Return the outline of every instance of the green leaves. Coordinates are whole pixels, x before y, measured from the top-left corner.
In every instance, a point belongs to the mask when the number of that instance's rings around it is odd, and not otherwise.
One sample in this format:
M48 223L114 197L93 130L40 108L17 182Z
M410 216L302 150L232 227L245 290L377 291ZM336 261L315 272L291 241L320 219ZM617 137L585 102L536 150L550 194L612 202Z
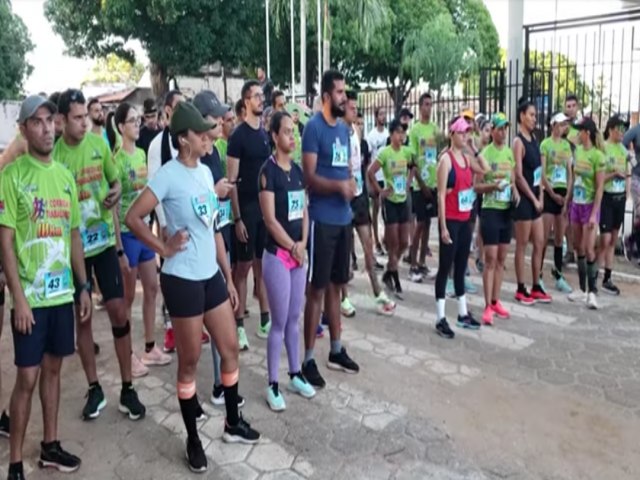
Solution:
M10 2L0 0L0 99L16 99L21 95L24 80L29 76L33 69L31 65L26 61L26 56L34 47L30 39L28 31L21 18L10 10Z

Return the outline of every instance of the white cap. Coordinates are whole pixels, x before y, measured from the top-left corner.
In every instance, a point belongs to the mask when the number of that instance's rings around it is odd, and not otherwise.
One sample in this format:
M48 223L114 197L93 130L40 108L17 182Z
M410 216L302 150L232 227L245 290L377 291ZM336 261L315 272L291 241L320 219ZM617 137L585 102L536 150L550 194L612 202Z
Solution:
M552 118L550 123L553 125L558 123L567 122L571 119L562 112L560 112L555 115Z

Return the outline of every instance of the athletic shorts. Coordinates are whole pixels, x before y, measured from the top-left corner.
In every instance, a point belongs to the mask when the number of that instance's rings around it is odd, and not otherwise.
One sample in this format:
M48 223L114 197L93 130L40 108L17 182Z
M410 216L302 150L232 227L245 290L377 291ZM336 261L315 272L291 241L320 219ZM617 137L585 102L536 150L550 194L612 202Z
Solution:
M536 209L534 205L530 200L530 199L521 193L520 194L520 201L513 211L513 217L515 221L532 221L538 219L541 215Z
M409 221L409 213L410 209L407 201L396 203L384 198L384 200L382 212L384 221L386 225L406 223Z
M104 302L114 299L120 299L124 297L123 284L119 261L117 256L115 247L110 247L93 257L85 258L85 269L87 277L90 280L94 274ZM75 295L74 296L76 304L79 304L79 300L82 288L74 274Z
M266 239L266 229L258 201L257 200L241 204L240 209L241 218L247 231L248 239L248 243L242 243L238 239L236 243L237 251L237 262L251 262L254 258L261 259Z
M230 265L235 265L237 262L237 239L235 231L235 224L231 224L223 228L229 228L229 242L228 251L229 255Z
M357 227L358 226L367 225L371 224L371 218L369 208L369 200L366 194L363 193L351 201L351 206L353 217L352 224Z
M421 190L412 191L412 212L416 217L417 221L421 222L425 222L430 219L438 216L437 207L437 192L434 188L431 198L426 198Z
M15 366L20 367L32 367L40 365L45 353L57 357L65 357L75 353L74 309L72 302L59 306L36 308L31 309L34 321L31 334L21 334L15 329L14 319L15 311L11 309L11 322L13 337Z
M173 318L179 318L199 316L217 307L223 303L228 299L228 290L222 272L219 270L214 276L205 280L190 280L167 274L161 273L160 278L160 286L169 315Z
M584 225L588 224L591 215L593 211L593 203L585 204L577 204L572 202L570 206L569 213L569 220L572 225ZM599 210L596 214L596 222L599 222L600 213Z
M600 219L599 225L601 233L610 233L615 230L619 230L624 220L626 204L626 194L613 194L604 192L601 204Z
M325 224L312 221L310 227L308 254L309 258L308 281L315 289L324 289L331 283L338 285L344 285L349 281L350 257L352 243L353 229L351 224L342 226Z
M561 214L563 206L555 202L546 190L544 193L544 200L543 213L552 215L556 216ZM561 195L562 197L566 197L567 192L566 188L553 188L554 193Z
M473 224L479 216L481 210L482 200L482 195L476 195L473 206L472 208L470 217L469 222Z
M140 263L144 263L155 259L156 255L154 251L147 247L146 245L136 238L134 234L130 232L122 232L121 236L124 253L126 254L130 267L133 268L137 267Z
M483 208L480 214L480 231L484 245L490 246L494 245L507 244L511 243L512 233L512 221L510 209L503 210L487 208Z

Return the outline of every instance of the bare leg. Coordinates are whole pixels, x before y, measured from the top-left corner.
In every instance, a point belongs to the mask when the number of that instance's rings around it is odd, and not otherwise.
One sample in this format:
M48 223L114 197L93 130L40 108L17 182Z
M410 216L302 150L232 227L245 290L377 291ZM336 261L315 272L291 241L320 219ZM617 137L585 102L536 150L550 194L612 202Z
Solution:
M11 428L10 445L10 463L17 463L22 461L22 452L26 430L31 412L32 395L37 381L40 368L38 365L34 367L18 367L17 370L15 385L11 396L10 407Z
M40 385L40 397L43 415L44 437L43 442L48 443L58 440L57 431L57 426L60 395L60 372L63 358L49 355L45 353L41 364Z

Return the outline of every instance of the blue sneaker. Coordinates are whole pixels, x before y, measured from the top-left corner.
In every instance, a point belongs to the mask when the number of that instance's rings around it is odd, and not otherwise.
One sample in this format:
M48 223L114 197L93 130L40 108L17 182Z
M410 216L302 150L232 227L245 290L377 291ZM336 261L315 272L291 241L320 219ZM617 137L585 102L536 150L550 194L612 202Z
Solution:
M555 288L559 291L566 294L571 294L573 291L572 287L570 286L564 277L565 276L559 276L561 277L556 280Z
M286 404L284 399L278 387L278 383L273 383L267 387L266 394L266 399L268 404L272 411L276 411L277 412L286 410Z
M320 324L319 324L316 331L316 338L323 338L324 336L324 330L322 325Z
M298 394L307 399L313 398L316 394L316 390L311 386L300 372L297 372L293 377L288 384L287 389L292 392Z
M328 326L329 326L329 320L327 315L323 312L322 311L321 318L321 325Z
M465 277L464 282L465 292L471 294L476 294L478 290L476 286L471 281L468 277Z
M451 278L447 279L446 290L446 297L450 298L454 298L455 296L455 291L453 281Z

